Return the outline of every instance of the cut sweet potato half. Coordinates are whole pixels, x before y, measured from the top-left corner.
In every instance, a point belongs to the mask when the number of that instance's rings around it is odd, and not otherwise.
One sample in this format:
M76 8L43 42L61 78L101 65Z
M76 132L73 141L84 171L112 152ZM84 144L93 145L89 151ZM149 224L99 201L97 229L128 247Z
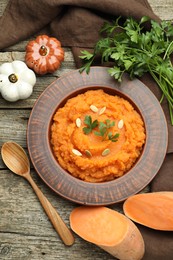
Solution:
M125 215L131 219L132 220L138 223L153 229L167 231L173 231L173 192L169 192L163 191L165 192L158 192L139 194L129 197L124 203L123 208Z
M106 207L92 207L82 206L73 210L70 216L70 224L73 231L85 240L89 242L93 243L100 247L115 257L122 260L138 260L143 258L144 252L144 242L141 234L133 222L129 220L126 216Z

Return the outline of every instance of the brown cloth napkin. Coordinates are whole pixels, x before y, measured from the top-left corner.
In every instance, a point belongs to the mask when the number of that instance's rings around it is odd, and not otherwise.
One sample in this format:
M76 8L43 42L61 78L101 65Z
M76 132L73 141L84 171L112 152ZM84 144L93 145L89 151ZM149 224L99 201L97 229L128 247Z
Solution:
M159 17L154 14L147 0L36 0L10 0L3 15L0 19L0 51L22 40L27 39L34 34L39 32L42 28L47 27L49 35L56 37L61 41L63 46L71 46L77 68L81 66L81 61L78 56L80 55L80 49L92 48L97 40L99 39L99 31L105 20L112 20L119 16L121 16L125 18L131 16L139 20L142 16L146 15L155 20L160 21ZM169 260L173 259L173 232L166 232L156 231L138 225L143 235L146 247L146 252L143 260ZM161 191L165 190L173 191L173 127L170 123L168 107L166 101L162 105L168 124L169 140L167 154L163 164L159 172L152 182L151 187L151 191ZM161 95L159 88L149 75L146 75L141 79L159 99Z
M10 0L8 4L3 16L0 21L0 33L1 37L0 46L0 50L30 36L47 25L50 24L50 34L54 35L62 42L63 46L85 47L92 47L98 38L98 32L105 19L109 19L121 15L125 17L130 16L130 15L139 20L143 15L147 15L154 19L159 20L159 19L152 11L147 1L148 0L79 0L29 0Z

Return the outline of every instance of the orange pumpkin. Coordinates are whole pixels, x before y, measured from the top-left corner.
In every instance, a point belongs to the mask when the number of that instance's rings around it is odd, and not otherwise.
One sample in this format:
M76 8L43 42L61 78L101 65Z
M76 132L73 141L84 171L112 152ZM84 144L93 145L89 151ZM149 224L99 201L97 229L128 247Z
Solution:
M64 59L64 51L61 47L61 43L56 38L47 36L48 35L41 35L36 38L36 39L31 41L27 44L26 49L25 61L28 67L34 70L37 74L41 74L52 73L60 67L61 63Z

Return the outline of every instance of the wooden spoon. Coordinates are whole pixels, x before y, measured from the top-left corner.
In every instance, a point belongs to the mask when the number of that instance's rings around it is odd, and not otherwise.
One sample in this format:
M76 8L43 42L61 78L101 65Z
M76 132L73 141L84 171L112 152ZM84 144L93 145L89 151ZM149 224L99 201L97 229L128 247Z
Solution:
M53 226L58 233L65 245L71 246L74 242L74 238L71 232L61 218L54 208L38 187L32 178L30 174L30 165L29 160L25 152L21 146L14 142L7 142L5 143L4 143L1 150L2 158L4 162L9 169L16 174L21 176L28 180L38 197Z

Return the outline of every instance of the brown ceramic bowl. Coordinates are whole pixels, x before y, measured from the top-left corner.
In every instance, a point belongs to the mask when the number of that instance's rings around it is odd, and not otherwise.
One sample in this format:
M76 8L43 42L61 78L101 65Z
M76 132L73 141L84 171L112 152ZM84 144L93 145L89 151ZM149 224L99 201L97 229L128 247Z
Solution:
M46 89L40 96L34 106L29 119L27 133L27 141L30 157L35 169L46 184L58 194L67 199L80 204L87 205L108 205L123 201L130 196L137 193L150 183L159 170L163 162L166 153L168 140L167 125L164 114L159 102L150 90L140 81L135 78L132 82L126 74L120 84L112 77L108 73L106 67L92 67L89 74L84 73L80 74L78 70L73 71L65 75L58 79L49 86ZM54 156L50 142L50 127L54 113L60 107L64 106L67 100L90 89L102 89L107 93L111 95L118 95L129 101L141 115L144 121L146 132L146 142L140 157L132 168L126 174L119 178L111 181L100 183L91 183L83 181L72 176L60 166Z

